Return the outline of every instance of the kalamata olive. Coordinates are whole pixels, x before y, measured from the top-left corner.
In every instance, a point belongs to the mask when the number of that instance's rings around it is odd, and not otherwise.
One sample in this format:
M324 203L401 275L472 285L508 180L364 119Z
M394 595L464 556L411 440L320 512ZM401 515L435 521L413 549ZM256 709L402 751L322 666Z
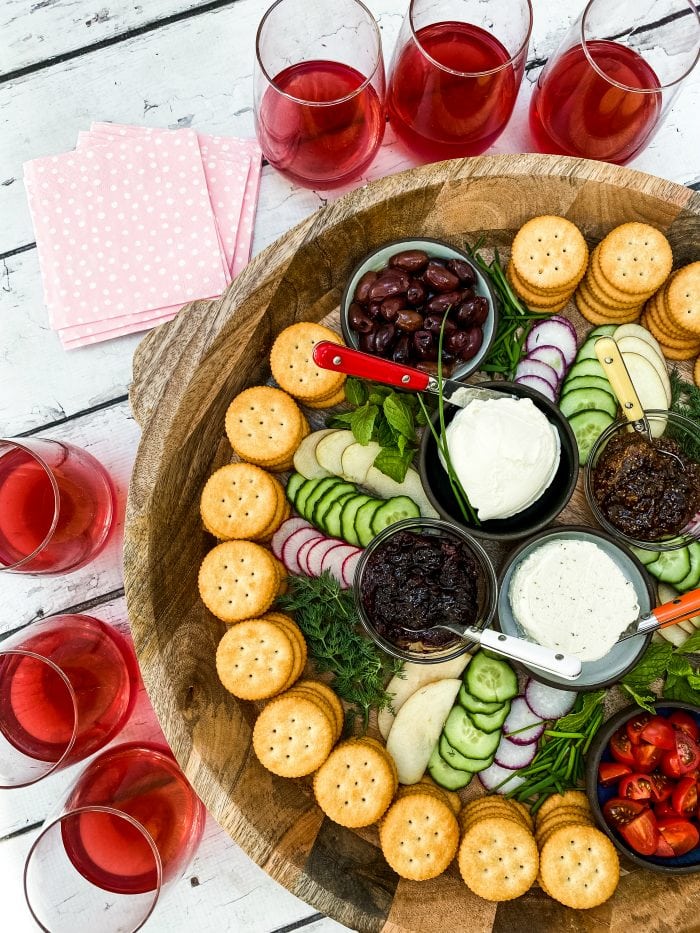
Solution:
M483 333L480 327L473 327L466 331L467 342L458 355L463 360L468 360L473 358L479 350L483 341Z
M459 278L443 265L431 260L426 267L423 274L425 281L430 284L435 291L442 293L453 291L459 286L460 282Z
M468 286L473 286L476 281L476 276L473 269L465 260L457 259L451 259L446 264L447 268L457 276L463 285Z
M416 354L421 360L437 360L437 351L434 339L432 334L425 330L418 330L413 335L413 347Z
M409 364L411 359L411 343L410 345L411 337L407 334L403 334L397 343L392 353L392 358L395 362L403 364Z
M377 318L380 314L381 310L381 302L370 302L366 307L366 312L373 320Z
M376 336L377 330L374 331L360 334L359 339L359 349L363 352L372 353L376 353Z
M483 325L488 316L489 308L489 304L488 299L482 296L478 296L474 299L476 306L476 315L473 324L479 326Z
M423 328L428 331L434 334L439 335L443 322L443 316L436 314L426 315L423 324ZM449 317L445 321L444 333L446 337L457 330L457 325Z
M416 307L424 303L427 297L428 292L424 284L417 279L413 278L410 283L406 293L406 300L408 305Z
M457 330L446 338L445 343L446 348L451 352L455 354L461 354L462 350L467 346L469 339L465 330Z
M353 302L348 311L348 322L351 328L357 332L362 333L367 333L375 329L375 323L357 302Z
M416 249L412 250L406 250L396 254L389 259L389 266L392 268L398 268L410 273L414 273L418 272L425 267L428 261L428 254L421 250Z
M370 287L369 292L369 297L370 301L382 301L386 298L400 294L405 294L408 288L409 280L408 275L400 270L391 269L383 271Z
M475 297L475 293L473 289L468 287L461 290L461 300L462 302L473 299Z
M394 323L398 314L405 306L404 299L401 297L396 296L385 299L380 306L380 315L385 321Z
M427 303L425 307L426 313L431 314L437 314L442 317L447 310L456 309L463 299L460 291L452 291L446 293L433 296Z
M356 287L354 295L354 300L363 304L369 300L369 294L370 288L378 276L378 272L370 270L364 273L359 280Z
M420 329L423 325L423 315L414 310L404 309L398 313L395 323L397 327L402 331L411 333Z
M396 327L392 324L385 324L377 329L375 333L375 352L381 355L388 355L395 341L397 334Z
M459 304L456 314L456 318L459 324L463 328L470 327L475 323L475 319L477 315L477 311L476 298L466 300Z

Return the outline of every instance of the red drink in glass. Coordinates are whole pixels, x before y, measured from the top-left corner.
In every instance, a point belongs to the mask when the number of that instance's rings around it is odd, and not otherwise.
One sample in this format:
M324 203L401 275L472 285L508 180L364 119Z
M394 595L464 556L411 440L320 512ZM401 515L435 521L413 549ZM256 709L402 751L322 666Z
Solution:
M385 120L382 103L374 87L354 68L338 62L317 60L299 63L284 70L274 78L273 85L265 93L258 114L258 135L261 147L271 165L302 185L312 182L327 186L336 185L361 173L370 164L383 137Z
M115 495L109 476L99 462L88 453L70 444L40 439L0 440L0 570L34 573L60 573L76 569L94 558L107 542L115 514Z

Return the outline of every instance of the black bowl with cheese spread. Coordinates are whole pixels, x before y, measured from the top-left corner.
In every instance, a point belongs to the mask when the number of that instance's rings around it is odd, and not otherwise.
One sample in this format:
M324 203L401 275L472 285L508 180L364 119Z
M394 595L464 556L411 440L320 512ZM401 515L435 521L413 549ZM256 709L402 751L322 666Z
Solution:
M560 458L554 477L536 501L510 517L489 519L476 523L467 520L461 512L447 473L441 462L435 437L429 427L424 431L419 456L419 468L422 482L428 498L442 519L454 523L471 534L482 539L507 542L517 540L537 532L555 520L569 502L576 486L579 464L577 444L567 420L555 405L539 392L524 385L502 382L478 383L479 387L502 391L505 395L529 399L554 428L559 438ZM447 426L460 409L449 403L444 404L444 415ZM440 432L439 413L435 412L432 419L434 430ZM512 482L521 482L522 478L515 474Z

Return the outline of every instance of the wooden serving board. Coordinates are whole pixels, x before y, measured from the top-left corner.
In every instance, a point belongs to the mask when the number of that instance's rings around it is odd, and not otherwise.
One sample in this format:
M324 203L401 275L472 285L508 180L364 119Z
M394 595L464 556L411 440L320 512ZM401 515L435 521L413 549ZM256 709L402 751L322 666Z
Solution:
M622 221L638 220L656 225L670 237L677 266L700 257L700 195L676 184L626 169L583 160L535 155L478 157L426 166L375 182L320 210L269 247L248 266L218 302L195 302L183 309L174 321L148 334L136 352L130 399L143 432L129 492L124 558L127 605L142 674L153 705L177 759L210 812L251 857L296 895L349 927L369 933L429 933L446 930L503 933L617 931L697 933L700 886L696 876L664 876L627 866L617 892L605 905L590 911L567 910L536 887L521 899L496 905L474 896L462 882L454 866L438 879L422 883L400 880L381 857L375 828L355 832L330 823L315 805L309 781L282 780L261 768L251 749L251 733L258 707L234 699L217 681L214 650L226 627L206 611L196 592L198 567L212 540L202 530L198 507L201 490L211 471L231 456L222 427L229 400L244 388L269 379L268 354L275 335L293 321L323 319L335 310L350 270L370 249L396 238L420 235L441 238L461 247L484 233L486 244L507 249L517 229L533 215L562 214L577 224L592 245ZM560 521L591 523L579 488ZM581 333L589 328L573 309L571 315ZM504 555L491 549L497 564Z

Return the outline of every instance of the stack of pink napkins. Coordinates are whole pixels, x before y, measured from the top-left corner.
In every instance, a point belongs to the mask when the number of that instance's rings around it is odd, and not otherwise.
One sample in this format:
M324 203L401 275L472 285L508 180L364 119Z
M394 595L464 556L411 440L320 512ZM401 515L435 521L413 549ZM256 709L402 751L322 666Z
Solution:
M24 173L51 327L58 332L64 348L74 348L146 329L173 318L181 306L192 300L218 297L249 259L261 168L261 152L256 140L204 135L189 129L167 130L93 122L89 132L80 134L75 151L25 163Z

